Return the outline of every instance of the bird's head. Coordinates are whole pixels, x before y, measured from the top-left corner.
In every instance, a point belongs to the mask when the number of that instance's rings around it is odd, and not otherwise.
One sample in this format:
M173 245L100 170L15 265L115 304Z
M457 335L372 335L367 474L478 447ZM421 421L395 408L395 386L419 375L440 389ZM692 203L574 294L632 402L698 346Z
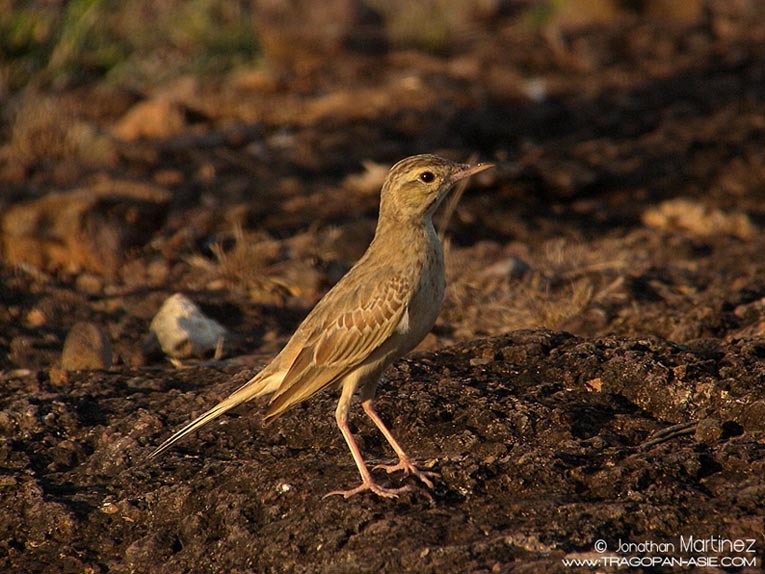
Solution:
M380 216L397 219L421 219L431 217L444 198L457 182L494 166L489 163L481 163L473 165L457 163L435 155L424 154L408 157L398 162L391 168L383 185L381 195Z

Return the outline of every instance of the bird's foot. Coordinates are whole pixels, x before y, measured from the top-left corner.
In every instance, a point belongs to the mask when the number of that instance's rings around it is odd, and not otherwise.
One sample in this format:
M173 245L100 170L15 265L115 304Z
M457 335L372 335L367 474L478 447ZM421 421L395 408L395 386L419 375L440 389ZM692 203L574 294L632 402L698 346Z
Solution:
M435 484L429 479L439 476L438 473L420 470L407 458L402 457L397 464L389 465L376 465L373 469L384 469L388 474L401 470L407 475L413 475L423 482L428 488L433 489Z
M411 490L411 487L407 486L396 488L385 488L371 481L365 481L360 485L354 489L346 490L338 490L327 493L323 498L326 498L335 495L340 495L347 499L356 494L367 491L371 491L379 496L387 498L396 498L401 493L406 492Z

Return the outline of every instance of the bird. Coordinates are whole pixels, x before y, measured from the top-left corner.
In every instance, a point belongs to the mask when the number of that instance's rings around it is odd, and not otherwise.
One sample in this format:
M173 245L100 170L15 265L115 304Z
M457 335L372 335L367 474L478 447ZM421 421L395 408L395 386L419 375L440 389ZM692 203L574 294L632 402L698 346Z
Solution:
M398 456L397 464L376 466L390 473L398 471L414 476L432 490L434 473L420 470L405 452L372 405L383 370L415 347L433 327L441 308L445 291L445 273L443 247L431 221L435 211L457 182L495 166L490 163L462 164L429 153L403 158L389 170L381 189L378 219L374 236L366 251L351 269L325 294L301 323L283 348L266 367L226 398L178 430L148 456L154 458L184 437L241 404L261 396L272 394L263 420L268 423L299 403L330 387L340 387L340 395L335 412L336 423L350 451L361 478L361 484L353 489L333 491L324 496L339 495L347 498L367 490L382 497L393 497L412 489L407 485L397 488L386 487L375 481L349 428L348 419L353 396L358 393L361 406Z

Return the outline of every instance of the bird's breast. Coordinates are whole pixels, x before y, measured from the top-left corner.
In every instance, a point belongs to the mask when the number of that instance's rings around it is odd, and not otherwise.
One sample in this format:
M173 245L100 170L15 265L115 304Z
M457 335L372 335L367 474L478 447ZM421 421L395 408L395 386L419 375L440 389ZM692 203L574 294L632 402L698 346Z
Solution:
M415 286L406 311L400 322L397 330L401 333L406 335L412 347L417 345L430 330L438 317L444 297L445 287L445 280L443 254L440 243L436 237L436 241L430 244L418 263L420 269L415 281Z

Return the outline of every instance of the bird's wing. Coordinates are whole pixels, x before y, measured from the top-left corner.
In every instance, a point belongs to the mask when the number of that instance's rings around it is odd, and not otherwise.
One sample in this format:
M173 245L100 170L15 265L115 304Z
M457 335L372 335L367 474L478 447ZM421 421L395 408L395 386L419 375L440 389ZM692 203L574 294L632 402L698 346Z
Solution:
M266 414L266 420L274 418L296 403L306 399L327 386L339 380L361 364L393 334L407 312L408 296L411 290L409 281L402 275L396 275L383 282L375 282L375 278L358 283L358 288L337 290L343 297L326 297L320 308L315 309L315 320L309 316L303 324L309 330L300 338L303 342L302 347L289 367L280 386L273 396Z

